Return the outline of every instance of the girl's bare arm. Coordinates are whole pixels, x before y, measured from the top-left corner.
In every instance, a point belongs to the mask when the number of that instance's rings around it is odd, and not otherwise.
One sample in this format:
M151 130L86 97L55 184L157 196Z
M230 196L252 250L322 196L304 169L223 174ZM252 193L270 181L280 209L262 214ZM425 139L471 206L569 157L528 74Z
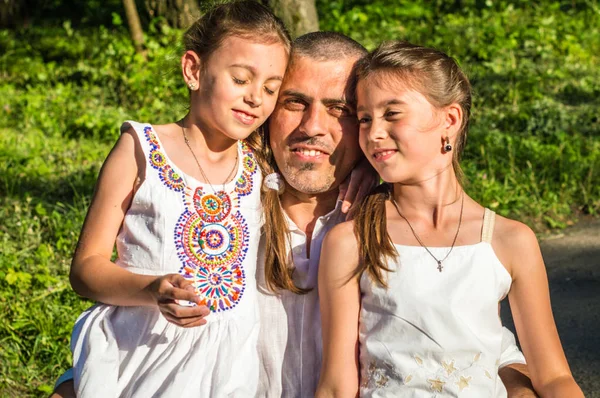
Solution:
M142 167L145 161L140 149L136 150L136 140L134 133L127 131L122 134L103 165L98 180L93 198L85 220L73 259L70 272L70 281L74 290L82 296L108 304L124 306L143 305L158 305L167 319L183 326L195 326L201 320L197 314L207 314L206 307L181 307L174 303L174 299L193 301L198 300L194 293L186 288L189 283L180 275L172 274L160 277L134 274L118 266L110 261L116 237L132 200L136 178L138 178L140 162Z
M519 339L528 364L533 386L541 397L583 397L583 394L573 378L560 341L551 309L547 274L537 239L532 230L523 224L510 220L502 219L497 229L499 233L494 238L494 244L501 260L507 267L512 276L513 281L509 296L510 304Z
M322 246L318 277L322 327L323 347L323 359L320 379L316 394L317 398L342 397L356 397L359 389L358 337L358 328L360 305L360 290L358 277L350 277L358 264L358 248L353 232L353 225L350 221L336 226L326 236Z

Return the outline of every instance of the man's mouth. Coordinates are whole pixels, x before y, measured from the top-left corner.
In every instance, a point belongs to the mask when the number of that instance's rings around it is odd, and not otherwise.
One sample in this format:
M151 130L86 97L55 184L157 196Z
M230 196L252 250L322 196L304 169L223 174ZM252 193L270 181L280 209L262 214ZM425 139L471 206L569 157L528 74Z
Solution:
M300 149L296 149L291 151L302 155L306 157L315 157L323 155L325 155L325 153L321 151L317 150Z
M300 144L290 146L290 150L295 156L297 158L304 161L318 161L326 159L330 154L323 148L312 145Z

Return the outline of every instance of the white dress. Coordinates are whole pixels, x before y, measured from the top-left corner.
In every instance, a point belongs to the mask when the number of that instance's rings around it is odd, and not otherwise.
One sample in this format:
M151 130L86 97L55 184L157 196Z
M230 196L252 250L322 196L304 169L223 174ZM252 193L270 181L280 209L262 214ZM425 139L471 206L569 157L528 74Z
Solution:
M361 278L362 301L359 332L361 375L360 395L364 397L459 397L463 398L506 397L507 393L498 375L498 368L502 366L503 330L498 312L498 303L508 294L512 279L495 254L490 243L494 224L494 213L486 209L482 232L482 241L476 244L456 247L443 263L443 272L438 271L437 263L422 246L395 245L400 256L389 264L394 272L387 273L388 290L376 285L365 273ZM443 258L450 248L429 248L437 258Z
M256 393L258 374L257 342L259 323L255 273L262 215L260 201L261 174L251 150L241 141L238 146L239 164L236 177L221 190L221 185L215 186L216 194L208 184L202 184L178 170L175 164L169 159L151 125L131 122L147 161L144 181L136 192L117 238L118 265L134 273L156 275L178 272L193 280L197 293L211 310L207 325L186 329L169 323L155 307L125 307L97 304L82 314L76 322L72 337L75 388L79 397L252 397Z

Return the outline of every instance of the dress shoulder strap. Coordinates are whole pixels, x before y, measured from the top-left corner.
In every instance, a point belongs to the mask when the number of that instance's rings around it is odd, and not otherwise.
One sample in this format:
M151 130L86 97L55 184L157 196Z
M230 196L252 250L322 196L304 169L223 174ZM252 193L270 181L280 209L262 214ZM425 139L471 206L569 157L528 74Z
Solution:
M484 213L482 230L481 237L481 242L486 242L491 244L492 240L495 223L495 217L496 213L488 208L485 208Z
M120 130L121 134L129 130L131 127L135 133L138 142L146 158L152 149L152 138L155 137L154 133L150 125L145 123L141 123L133 121L125 121L121 126Z

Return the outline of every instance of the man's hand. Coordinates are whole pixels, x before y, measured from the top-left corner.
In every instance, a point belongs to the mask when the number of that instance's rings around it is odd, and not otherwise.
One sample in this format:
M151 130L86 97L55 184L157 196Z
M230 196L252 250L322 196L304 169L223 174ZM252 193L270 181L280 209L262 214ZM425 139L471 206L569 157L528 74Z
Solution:
M379 184L380 179L379 176L375 170L367 160L363 158L357 165L343 183L340 185L339 190L338 200L343 200L342 208L341 209L342 213L348 213L350 216L357 206L372 189Z
M200 298L194 293L194 289L190 281L185 279L181 274L168 274L158 278L147 287L149 292L155 300L158 307L163 316L171 323L181 327L188 328L203 325L207 322L204 318L211 312L206 306L200 305ZM197 304L194 306L186 306L178 304L178 300L191 302Z
M508 398L523 398L538 397L534 389L529 376L527 365L519 364L511 364L499 369L499 375L507 390Z

